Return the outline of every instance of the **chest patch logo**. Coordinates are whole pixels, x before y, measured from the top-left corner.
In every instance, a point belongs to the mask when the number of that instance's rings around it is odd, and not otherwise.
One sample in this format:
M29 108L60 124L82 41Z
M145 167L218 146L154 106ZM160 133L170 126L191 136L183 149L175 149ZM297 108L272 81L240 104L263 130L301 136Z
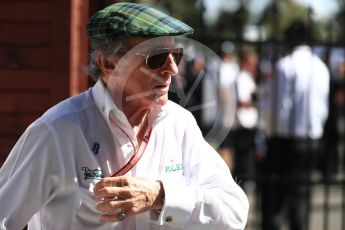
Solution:
M96 143L93 144L92 151L94 154L98 154L100 146L100 144L96 142Z
M166 165L165 168L165 172L173 172L178 171L183 169L183 165L181 164L172 164L170 165Z
M84 167L80 168L82 169L84 174L84 178L82 178L86 180L89 179L100 179L104 178L104 177L103 173L101 169L89 169L89 168L84 166Z

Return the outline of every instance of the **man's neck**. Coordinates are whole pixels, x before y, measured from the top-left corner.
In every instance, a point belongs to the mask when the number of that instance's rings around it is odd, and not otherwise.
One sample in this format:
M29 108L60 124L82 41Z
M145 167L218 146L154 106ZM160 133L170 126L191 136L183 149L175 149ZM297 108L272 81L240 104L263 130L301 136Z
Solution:
M127 101L125 101L123 97L115 97L118 95L114 95L116 96L113 96L113 100L117 108L123 108L121 109L125 116L126 116L129 123L133 129L137 137L140 131L141 134L141 130L146 129L148 125L148 114L150 110L150 107L142 104L139 100ZM105 88L107 87L107 83L102 78L102 82ZM142 135L145 135L145 131L144 134Z
M148 121L147 123L148 118L149 108L146 108L140 109L140 106L135 106L128 104L123 108L123 111L126 116L136 135L140 134L140 130L144 130L147 125Z

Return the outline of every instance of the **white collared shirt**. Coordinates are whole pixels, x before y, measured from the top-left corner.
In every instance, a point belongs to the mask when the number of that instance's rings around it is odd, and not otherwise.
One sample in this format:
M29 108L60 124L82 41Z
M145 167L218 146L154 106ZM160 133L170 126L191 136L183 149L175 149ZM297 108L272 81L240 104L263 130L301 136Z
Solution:
M128 161L134 151L129 138L137 144L133 130L124 114L116 107L106 92L102 83L98 81L92 89L59 103L28 127L13 149L0 171L0 229L22 229L29 221L29 229L58 229L93 229L97 230L110 229L132 230L161 229L175 230L188 229L244 229L248 212L248 201L244 193L233 179L226 165L217 153L205 141L192 115L186 110L170 101L151 115L155 117L151 136L143 156L134 168L125 175L136 177L144 177L162 181L165 192L165 203L161 212L146 212L130 217L119 223L100 223L100 213L95 209L96 203L93 197L92 184L101 178L110 176ZM119 124L126 134L109 124L110 115Z
M324 124L328 115L328 103L330 79L330 75L326 66L312 51L308 46L300 46L295 48L291 54L283 58L277 63L276 74L276 92L273 98L273 102L275 109L273 110L272 117L274 124L272 131L272 135L284 137L310 138L315 139L320 138L323 133Z

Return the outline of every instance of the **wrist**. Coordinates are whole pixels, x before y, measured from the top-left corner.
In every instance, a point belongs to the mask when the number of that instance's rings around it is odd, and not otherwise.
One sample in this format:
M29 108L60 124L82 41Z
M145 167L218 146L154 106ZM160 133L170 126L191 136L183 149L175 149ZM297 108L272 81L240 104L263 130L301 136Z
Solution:
M157 196L153 204L153 210L158 211L159 211L163 208L165 200L165 196L164 187L161 181L157 181L157 185L159 189L158 191L159 191Z

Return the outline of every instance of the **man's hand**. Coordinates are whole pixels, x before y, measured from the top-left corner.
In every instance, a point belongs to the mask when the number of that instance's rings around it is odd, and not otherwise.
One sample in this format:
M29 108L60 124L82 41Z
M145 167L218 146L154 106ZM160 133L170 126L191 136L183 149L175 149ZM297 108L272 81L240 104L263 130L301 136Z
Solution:
M164 201L164 189L162 184L160 181L156 181L143 178L130 177L124 176L117 177L108 177L103 179L94 186L94 194L97 201L99 201L96 207L100 212L104 213L101 218L102 221L110 222L121 221L118 214L121 213L127 217L151 210L159 210L162 208Z

